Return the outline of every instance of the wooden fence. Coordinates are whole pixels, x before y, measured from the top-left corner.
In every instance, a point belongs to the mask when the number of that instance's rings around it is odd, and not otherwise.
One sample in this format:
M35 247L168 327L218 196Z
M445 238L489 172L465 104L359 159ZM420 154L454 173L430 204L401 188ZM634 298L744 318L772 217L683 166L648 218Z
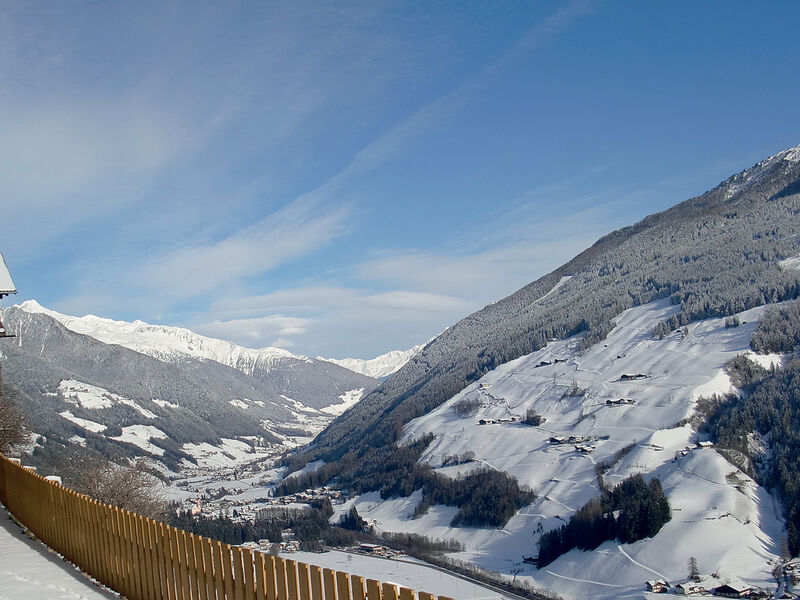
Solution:
M13 515L41 540L92 577L131 600L453 600L445 596L438 596L368 579L253 551L192 534L130 512L98 502L47 479L0 455L0 500Z

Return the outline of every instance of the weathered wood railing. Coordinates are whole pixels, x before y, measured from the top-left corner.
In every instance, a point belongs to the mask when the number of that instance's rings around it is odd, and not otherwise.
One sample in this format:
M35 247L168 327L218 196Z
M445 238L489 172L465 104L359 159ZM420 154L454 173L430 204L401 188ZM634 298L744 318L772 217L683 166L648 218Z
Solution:
M68 489L33 472L0 455L0 500L13 515L41 540L92 577L131 600L436 600L432 594L356 576L261 553L230 545L192 534L130 512L98 502ZM452 600L440 595L438 600Z

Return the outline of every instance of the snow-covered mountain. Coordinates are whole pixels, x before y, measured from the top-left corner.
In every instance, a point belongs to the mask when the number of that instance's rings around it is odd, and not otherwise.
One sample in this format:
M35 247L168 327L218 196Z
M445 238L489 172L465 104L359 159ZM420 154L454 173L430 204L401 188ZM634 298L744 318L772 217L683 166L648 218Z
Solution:
M72 331L90 336L106 344L116 344L167 362L187 358L212 360L251 375L257 370L268 371L279 359L312 360L280 348L270 347L251 349L223 340L206 337L185 328L149 324L139 320L131 322L121 321L90 315L79 317L65 315L44 307L34 300L27 300L18 306L26 312L45 314L55 319Z
M585 352L581 350L582 335L550 343L544 348L498 367L431 412L406 424L400 443L408 443L429 433L435 438L421 458L449 477L459 477L485 466L508 473L536 491L537 498L500 529L456 528L449 524L458 509L434 505L426 515L412 518L422 494L382 501L379 493L367 493L336 510L343 513L353 505L381 531L402 531L464 542L467 550L454 556L491 570L522 569L518 577L572 598L641 597L647 580L681 581L686 576L689 557L695 557L704 574L717 573L717 585L737 578L765 589L775 584L771 573L779 557L783 528L777 499L713 449L698 447L698 434L688 422L699 398L734 390L722 365L742 353L766 367L783 363L780 355L759 356L749 350L749 340L764 307L739 313L740 327L726 327L724 318L699 321L662 339L653 339L651 329L681 309L662 299L621 313L606 340ZM606 542L593 552L571 551L541 570L522 562L523 556L536 556L540 534L560 526L586 502L600 495L599 476L611 487L636 472L660 479L672 507L673 517L655 537L630 544ZM522 423L529 409L545 418L539 427ZM469 460L452 460L467 455Z
M39 313L45 314L55 319L72 331L90 336L104 343L119 345L166 362L190 358L214 361L252 375L257 371L266 372L283 359L308 362L325 361L374 379L384 379L397 371L422 349L423 345L415 346L408 350L388 352L372 359L333 359L322 357L312 359L277 347L249 348L227 341L200 335L186 328L151 324L138 320L131 322L119 321L93 315L78 317L63 314L44 307L35 300L27 300L19 305L21 309L32 314Z
M310 441L323 427L379 384L377 380L324 361L298 357L282 351L249 351L221 341L198 336L185 329L117 322L95 317L75 318L61 315L30 301L1 310L3 323L15 336L2 346L3 392L14 396L29 418L32 431L41 436L37 457L43 465L69 452L65 447L78 444L110 456L147 456L158 460L175 471L194 464L226 464L271 455Z
M425 346L421 344L404 351L391 351L371 359L359 359L355 358L335 359L321 357L317 357L318 360L324 360L338 365L364 375L378 379L385 379L399 370Z
M551 340L586 332L586 346L599 341L614 327L614 319L625 309L667 296L682 308L666 329L701 318L730 315L737 307L746 308L791 297L800 280L796 271L782 268L780 261L798 254L797 234L800 230L800 147L785 150L732 177L706 193L605 236L575 258L504 299L491 304L460 321L435 338L352 411L334 422L318 439L307 458L311 460L339 456L349 448L383 445L393 438L396 421L406 422L431 410L497 366L541 348Z

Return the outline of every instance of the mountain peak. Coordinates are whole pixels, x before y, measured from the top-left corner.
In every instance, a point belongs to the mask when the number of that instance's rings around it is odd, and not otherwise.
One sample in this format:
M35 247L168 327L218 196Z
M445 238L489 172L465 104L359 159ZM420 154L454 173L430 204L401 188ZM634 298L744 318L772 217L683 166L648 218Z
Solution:
M41 305L34 299L29 299L16 306L27 312L32 313L47 313L51 311L49 311Z
M80 317L66 315L42 306L34 298L20 303L17 307L28 313L48 315L72 331L90 336L102 342L119 345L162 360L170 360L183 356L214 360L251 374L258 364L265 366L271 361L281 359L308 361L313 359L274 347L250 348L237 345L232 342L204 336L182 327L150 324L141 320L129 322L91 315ZM379 379L385 378L399 370L412 357L421 350L422 344L407 350L394 350L369 360L348 358L339 360L320 357L316 359L334 364L360 374Z
M400 369L414 356L422 350L424 343L413 347L407 350L396 350L388 352L371 359L360 359L356 358L334 359L321 357L317 357L318 360L322 360L333 363L358 373L379 379L383 379L388 377L396 372Z
M800 145L791 148L783 151L783 159L789 162L796 163L800 162Z
M213 360L251 374L257 368L268 368L273 360L288 359L310 361L307 357L293 354L285 349L269 347L257 349L247 348L228 341L203 336L183 327L150 324L140 320L129 322L91 315L80 317L70 316L45 308L35 300L26 300L17 307L31 314L45 314L53 318L72 331L92 337L106 344L116 344L167 362L184 357Z

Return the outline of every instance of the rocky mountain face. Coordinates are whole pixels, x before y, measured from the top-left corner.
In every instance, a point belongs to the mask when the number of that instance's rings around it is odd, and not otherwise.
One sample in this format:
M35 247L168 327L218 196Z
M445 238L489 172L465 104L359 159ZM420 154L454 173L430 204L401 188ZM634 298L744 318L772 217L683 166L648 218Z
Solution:
M107 455L153 456L174 469L193 458L188 445L206 444L219 445L223 439L246 440L249 445L275 446L275 451L307 441L334 416L377 385L377 380L326 362L272 352L267 356L241 353L227 364L213 360L213 349L228 343L189 335L158 347L158 339L167 336L162 330L138 346L138 351L111 341L107 343L71 329L37 305L4 308L2 319L9 332L17 336L3 341L2 352L4 392L14 395L30 418L33 431L43 437L38 454L57 454L68 444L86 445ZM203 352L180 352L180 344L196 349L207 339Z

